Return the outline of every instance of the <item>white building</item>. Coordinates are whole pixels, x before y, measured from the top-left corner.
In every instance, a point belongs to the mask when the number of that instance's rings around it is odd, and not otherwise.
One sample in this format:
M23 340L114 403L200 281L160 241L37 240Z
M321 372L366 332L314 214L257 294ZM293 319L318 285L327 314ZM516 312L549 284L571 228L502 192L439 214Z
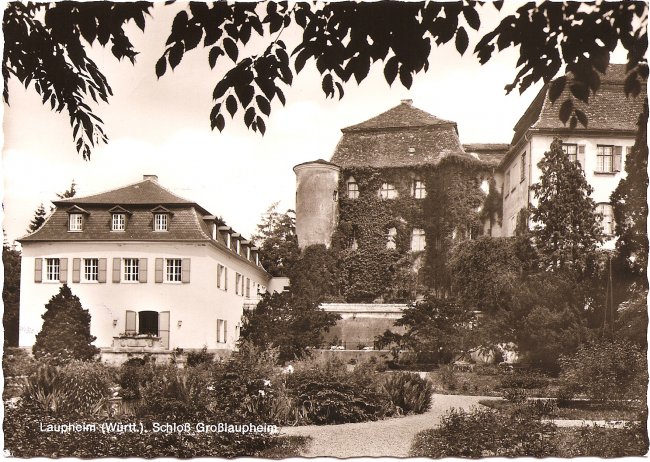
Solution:
M613 237L614 223L612 208L609 202L611 194L624 176L625 158L634 144L638 120L646 94L645 85L642 94L635 98L626 98L623 88L625 77L625 65L610 65L605 75L601 75L601 86L596 94L590 97L588 106L574 98L575 106L588 116L588 126L584 127L579 124L574 130L559 121L559 107L569 95L568 82L564 92L554 104L550 101L548 93L549 85L544 86L514 128L515 133L510 148L500 163L496 175L497 184L502 191L503 203L502 227L493 227L491 235L496 236L512 236L515 230L518 213L536 200L529 188L533 184L539 182L541 172L537 165L549 149L554 138L558 137L562 140L564 149L583 169L587 181L594 189L592 196L603 216L603 231L606 236ZM610 239L609 246L614 243Z
M143 181L100 194L55 201L55 210L39 230L21 239L22 251L20 317L20 346L32 346L41 327L45 305L65 282L91 315L91 334L98 337L94 344L102 349L103 357L120 361L129 353L146 351L163 355L176 348L191 349L232 350L239 336L241 318L245 305L254 305L262 293L267 291L271 278L259 264L258 249L199 205L179 197L159 185L155 176L146 175Z

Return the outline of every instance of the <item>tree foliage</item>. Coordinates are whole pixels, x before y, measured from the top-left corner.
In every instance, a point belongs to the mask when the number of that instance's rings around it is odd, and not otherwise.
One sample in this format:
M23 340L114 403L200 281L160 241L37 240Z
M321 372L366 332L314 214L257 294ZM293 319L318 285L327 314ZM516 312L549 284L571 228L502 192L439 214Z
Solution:
M273 276L288 276L290 271L300 252L298 246L297 237L295 227L295 212L292 210L288 210L283 214L278 211L278 202L274 202L266 211L257 227L257 232L252 238L256 244L260 246L260 261L265 270Z
M323 331L334 325L339 318L338 314L328 313L319 309L317 303L310 303L303 298L297 296L290 292L266 294L254 310L245 311L242 319L241 342L249 342L258 348L263 349L277 347L279 351L279 357L281 361L290 360L304 356L309 348L321 346Z
M2 257L4 268L4 283L2 293L2 297L4 308L3 318L4 334L4 342L5 346L18 346L19 338L19 315L20 293L21 255L19 251L10 247L7 245L3 245Z
M62 193L58 193L56 194L59 199L66 199L74 197L76 194L76 184L74 180L75 179L73 179L69 188Z
M647 287L648 246L647 223L648 208L647 199L648 177L648 148L647 139L648 105L646 100L643 113L639 116L637 138L630 154L626 156L625 163L626 178L621 179L617 187L613 192L610 199L613 207L615 223L615 233L618 238L616 244L617 256L627 271L631 273L637 282Z
M531 217L535 224L532 235L543 267L550 270L567 268L582 271L586 269L589 260L602 240L602 232L598 217L595 211L596 205L590 195L593 191L577 163L571 161L563 151L561 141L556 138L538 165L541 171L540 182L530 186L538 205L531 208Z
M34 213L34 217L31 221L27 230L28 233L32 233L38 230L42 226L46 219L47 215L47 211L46 211L43 203L41 203Z
M37 334L35 343L32 350L34 357L48 359L54 362L65 362L73 359L84 360L91 360L100 350L91 344L97 338L90 334L90 325L91 317L89 311L84 309L78 297L73 294L67 284L63 284L57 294L52 297L45 307L47 311L42 315L43 321L41 331Z
M226 57L234 64L214 86L210 123L213 129L224 130L227 115L243 114L245 126L264 134L274 101L286 104L284 91L309 62L320 72L322 90L327 98L343 98L345 85L352 79L361 84L373 68L381 67L386 81L391 85L398 79L406 89L412 86L414 75L435 66L432 47L452 43L461 56L469 50L469 28L481 32L484 8L501 8L502 2L487 4L468 0L463 2L349 2L309 3L191 2L175 16L163 53L154 68L158 78L177 67L188 52L202 46L208 50L208 65L221 67ZM7 6L3 25L6 38L3 65L5 97L8 102L7 81L13 75L27 87L33 82L44 103L59 111L68 111L78 152L88 159L93 146L106 140L102 121L90 110L89 99L106 101L112 92L107 80L85 51L85 43L111 44L113 56L135 61L136 52L124 29L132 20L142 31L152 5L145 2L130 3L72 2L22 4L14 1ZM647 6L645 2L526 2L480 39L473 51L483 65L498 51L513 47L518 52L517 73L505 91L517 88L521 92L537 81L549 82L563 67L575 77L570 81L561 77L551 86L551 100L557 99L568 85L571 95L560 105L559 115L563 123L587 125L586 115L574 107L573 98L586 102L600 87L598 71L605 72L611 52L620 44L628 53L629 74L624 89L627 95L639 95L642 78L647 78ZM288 44L283 34L288 28L297 32L298 44ZM263 51L246 52L247 45L258 47Z

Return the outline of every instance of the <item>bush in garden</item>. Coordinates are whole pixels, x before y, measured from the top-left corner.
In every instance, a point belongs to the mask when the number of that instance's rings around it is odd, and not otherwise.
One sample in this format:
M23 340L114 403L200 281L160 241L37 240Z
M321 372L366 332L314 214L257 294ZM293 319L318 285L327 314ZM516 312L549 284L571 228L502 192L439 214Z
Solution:
M52 412L56 412L63 407L63 394L61 390L58 386L60 373L58 369L54 366L45 364L38 367L36 371L28 377L27 381L24 386L23 396L26 400L46 413Z
M133 360L129 360L120 366L118 373L118 383L121 388L120 394L123 399L128 400L141 399L141 389L154 379L154 366L149 362L138 360L140 358L133 358Z
M39 366L38 362L26 351L20 348L12 348L10 347L5 349L3 356L3 372L5 377L13 377L28 376L34 372Z
M381 390L388 396L392 404L400 409L400 414L420 414L425 412L431 407L432 399L433 385L429 380L421 378L418 374L400 373L389 374L381 386Z
M538 418L547 417L555 414L558 408L557 400L552 399L534 399L526 402L522 407L523 408L521 412L527 413L532 416Z
M94 414L100 411L103 407L106 398L110 397L110 392L109 387L113 381L110 370L104 365L100 363L95 363L76 361L68 364L61 368L57 383L57 387L62 390L65 409L67 412L83 414Z
M207 350L207 346L204 346L201 350L197 351L192 351L188 352L187 357L187 366L192 367L197 366L203 364L211 364L214 360L214 353L209 353Z
M554 441L556 428L553 424L541 422L529 416L511 417L492 410L473 410L469 412L452 409L443 417L439 428L424 431L417 435L410 455L416 457L442 458L447 457L479 458L488 457L549 457L558 454Z
M55 364L62 364L73 359L84 360L89 360L99 353L99 349L91 344L96 338L90 335L90 321L91 317L88 310L84 310L78 297L73 294L67 285L63 284L58 294L54 295L46 305L46 312L42 315L43 323L41 331L37 334L35 343L32 350L35 358L46 360Z
M649 447L647 429L644 423L627 423L624 428L613 429L594 426L583 426L577 429L568 430L573 438L566 438L570 440L564 446L560 457L583 457L588 456L592 457L611 458L638 456L646 455Z
M531 372L514 372L514 373L506 375L501 379L500 388L510 388L533 389L541 389L547 387L549 382L549 379L540 374L538 374Z
M598 400L627 399L645 399L648 377L646 355L638 346L624 340L602 340L580 346L574 355L560 357L561 371L560 376L563 394L582 394L591 399Z
M444 387L448 390L452 391L457 389L459 384L458 378L456 373L453 369L453 366L449 365L444 365L439 368L440 374L440 379Z
M509 388L505 390L504 389L503 398L512 403L520 404L526 401L528 397L527 393L525 389L517 388Z

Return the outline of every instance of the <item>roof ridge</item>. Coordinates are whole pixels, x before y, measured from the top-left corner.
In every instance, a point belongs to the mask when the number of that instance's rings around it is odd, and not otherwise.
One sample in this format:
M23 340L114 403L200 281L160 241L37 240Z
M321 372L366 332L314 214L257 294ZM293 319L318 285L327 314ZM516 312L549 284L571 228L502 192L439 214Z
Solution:
M51 202L55 204L56 202L71 203L78 201L80 199L84 199L89 197L96 196L100 195L137 185L146 181L154 181L150 179L143 179L138 181L131 183L115 188L107 189L94 193L87 194L83 196L74 196L70 198L59 199Z

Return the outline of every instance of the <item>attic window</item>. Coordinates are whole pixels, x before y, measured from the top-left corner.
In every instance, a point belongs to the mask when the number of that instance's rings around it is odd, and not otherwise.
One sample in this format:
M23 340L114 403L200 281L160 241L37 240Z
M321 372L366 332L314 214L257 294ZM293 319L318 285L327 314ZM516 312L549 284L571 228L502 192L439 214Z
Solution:
M112 216L112 231L123 231L125 230L126 220L126 215L123 213L113 213Z
M166 213L155 213L154 216L154 231L158 231L160 232L164 231L168 231L168 214Z
M84 216L80 213L70 213L69 216L69 231L74 231L78 232L82 231L83 217Z

